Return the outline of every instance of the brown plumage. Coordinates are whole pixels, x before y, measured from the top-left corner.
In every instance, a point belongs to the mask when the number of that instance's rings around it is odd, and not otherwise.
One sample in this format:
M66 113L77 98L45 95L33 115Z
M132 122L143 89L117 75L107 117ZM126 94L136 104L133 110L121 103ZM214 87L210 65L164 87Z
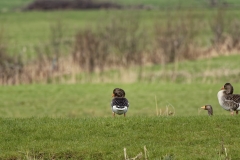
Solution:
M213 109L211 105L204 105L206 106L202 106L201 108L208 111L208 115L211 116L213 115Z
M123 89L119 88L115 88L113 91L113 93L112 97L125 97L125 91Z

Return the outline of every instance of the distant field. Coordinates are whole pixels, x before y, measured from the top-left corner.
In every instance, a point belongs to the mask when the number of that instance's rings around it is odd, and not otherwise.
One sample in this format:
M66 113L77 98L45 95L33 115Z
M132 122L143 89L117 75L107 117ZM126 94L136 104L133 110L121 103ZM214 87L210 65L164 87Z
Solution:
M25 5L26 5L34 0L10 0L12 1L8 0L1 0L0 5L0 12L10 12L16 10L18 10Z
M187 0L183 1L179 0L109 0L109 1L125 5L149 5L153 7L166 8L186 7L194 7L196 8L205 6L205 8L208 4L203 0L195 1L197 0ZM100 1L102 0L98 0Z
M14 55L21 53L23 55L27 57L36 56L36 47L43 47L51 41L51 27L59 23L63 29L62 35L65 40L72 42L74 37L79 30L83 28L92 28L96 31L100 25L100 27L109 22L110 18L126 15L131 15L133 18L138 17L141 25L146 27L145 31L152 33L156 24L161 24L166 22L170 14L177 19L180 17L187 17L188 15L201 24L200 27L198 39L205 45L209 45L212 34L209 27L203 24L209 24L211 20L216 14L216 10L207 8L203 8L199 10L192 10L188 8L185 10L178 11L174 10L170 12L166 10L153 10L149 11L143 10L124 10L123 12L120 10L99 10L77 11L54 11L42 12L38 11L28 12L4 12L0 14L0 19L1 23L0 28L5 38L4 42L8 48L8 53ZM158 1L154 0L150 1L127 1L123 0L118 2L125 4L151 4L163 6L167 3L171 5L178 3L180 1L165 1L167 0ZM4 0L0 2L0 6L10 8L28 3L31 0L13 1L8 1ZM226 23L231 20L239 16L238 10L231 9L226 12ZM187 4L193 4L198 7L197 3L201 4L206 1L201 2L193 0L192 1L188 0L183 2ZM72 43L65 46L64 52L69 53L72 48Z
M1 25L2 30L3 28L6 43L10 54L14 54L25 51L24 53L28 55L36 55L34 47L38 46L43 47L51 41L51 26L58 24L56 23L61 23L61 27L63 28L63 38L72 41L75 34L82 28L89 26L95 26L98 20L106 16L107 12L103 11L79 11L81 12L73 11L67 11L65 12L36 12L4 13L0 15Z
M179 0L107 0L109 1L118 3L123 4L130 5L141 4L157 6L162 7L171 7L176 6L189 7L201 7L205 6L205 7L211 2L209 2L205 0L183 0L185 1ZM224 2L231 4L239 5L240 4L238 0L225 0ZM100 1L104 1L102 0L97 0Z
M94 0L96 1L111 2L120 4L125 5L148 5L162 8L181 7L192 7L196 8L203 7L208 7L210 4L211 3L205 0L183 0L185 1L177 0ZM35 0L12 0L10 1L6 0L2 0L0 3L1 8L0 9L11 9L18 8L31 2ZM240 6L240 4L238 0L226 0L223 2L228 3L229 6Z
M61 11L49 12L36 12L4 13L0 15L1 26L0 26L4 33L5 38L5 42L8 48L10 54L15 54L23 52L24 54L31 55L36 55L34 47L38 46L42 47L50 42L51 38L51 27L59 23L63 29L62 32L63 39L73 41L74 36L80 29L87 28L92 28L97 30L98 26L103 26L113 17L118 18L116 17L124 14L128 15L129 14L133 17L139 17L140 23L143 27L149 28L145 31L152 33L154 29L154 26L158 23L160 24L166 22L168 14L164 11L140 11L142 10L136 11L128 10L123 13L120 11L108 11L102 10L100 11L67 11L59 12ZM189 12L194 18L197 21L208 24L210 20L216 13L215 11L205 10L199 11ZM210 32L210 28L203 28L199 33L198 39L205 45L209 45L212 33ZM239 12L232 10L227 12L228 21L235 17L239 16ZM183 17L188 14L187 10L186 12L182 11ZM65 46L68 48L68 52L70 51L72 46Z

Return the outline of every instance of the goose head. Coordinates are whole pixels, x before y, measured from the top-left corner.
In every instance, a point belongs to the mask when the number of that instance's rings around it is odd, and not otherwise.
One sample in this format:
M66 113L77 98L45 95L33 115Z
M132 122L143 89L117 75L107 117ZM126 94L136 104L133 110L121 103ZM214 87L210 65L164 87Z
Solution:
M232 85L229 83L225 83L223 87L222 86L221 90L224 90L226 94L233 94L234 89Z
M211 105L204 105L206 106L202 106L201 108L208 111L208 115L210 116L213 115L213 109Z
M113 91L112 97L125 97L125 91L123 89L119 88L115 88Z

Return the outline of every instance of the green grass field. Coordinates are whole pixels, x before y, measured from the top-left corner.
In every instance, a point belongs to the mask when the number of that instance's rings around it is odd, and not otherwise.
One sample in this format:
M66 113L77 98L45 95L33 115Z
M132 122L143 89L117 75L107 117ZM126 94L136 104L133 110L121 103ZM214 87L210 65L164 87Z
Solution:
M144 150L146 145L148 160L236 160L240 159L238 151L240 147L238 135L240 129L238 120L239 116L230 116L229 112L220 107L217 100L217 92L226 82L230 82L234 87L234 93L240 93L239 75L240 77L239 64L240 54L228 56L222 56L191 61L186 61L172 64L148 66L141 69L141 79L134 79L140 72L138 67L128 69L124 82L118 79L121 71L111 70L104 72L100 78L98 74L93 74L88 83L88 76L84 83L68 84L41 84L6 86L0 86L0 160L30 160L65 159L104 160L124 160L124 148L126 148L128 157L132 158L142 152L143 156L139 159L145 159ZM72 39L74 34L81 28L92 26L96 29L99 23L106 23L114 15L124 14L128 15L133 13L140 17L142 25L153 26L156 21L164 22L168 13L164 11L125 10L124 12L111 10L72 11L36 12L16 12L17 8L30 2L32 0L0 0L0 28L6 39L5 40L9 50L9 54L19 54L35 55L34 46L49 43L50 27L58 22L62 23L64 30L64 37ZM116 87L123 88L130 103L130 107L126 119L122 116L112 117L110 105L112 90ZM180 1L175 0L169 1L145 0L133 1L121 0L121 4L130 5L138 3L149 4L162 7L170 4L179 5ZM196 20L208 22L216 12L211 9L191 11ZM185 7L195 5L200 8L205 1L188 0L180 3ZM210 117L205 110L199 107L210 103L213 107L214 115ZM239 11L234 9L227 12L228 20L239 17ZM102 77L116 78L116 82L106 83L99 83ZM204 32L199 37L209 36L209 28L205 28ZM238 4L236 0L227 1ZM168 116L169 111L174 115ZM85 76L79 74L80 78ZM182 10L181 12L189 12Z
M144 159L144 147L146 145L148 160L190 160L194 159L209 160L223 160L227 159L235 160L239 159L238 147L240 147L239 143L239 139L236 135L240 130L238 119L240 117L222 116L214 116L210 117L205 115L201 116L177 117L149 117L141 116L109 118L46 118L34 118L16 119L0 118L1 131L0 144L0 159L24 159L28 160L33 159L37 160L48 159L67 159L106 160L110 160L114 159L119 160L124 159L124 148L126 148L126 152L129 158L133 158L142 151L143 155L142 160Z
M29 159L85 159L90 160L109 159L124 159L124 154L123 150L126 146L128 156L133 157L144 151L143 146L147 148L148 159L161 159L165 160L170 159L188 160L192 159L217 160L226 160L226 154L222 146L223 145L226 149L228 157L232 160L237 160L239 156L237 148L239 148L238 137L234 135L239 131L238 116L230 116L229 112L222 109L219 105L217 99L217 93L225 82L231 82L234 87L234 93L240 93L238 80L239 74L239 70L233 71L238 65L239 55L232 55L194 61L181 62L176 67L172 64L164 66L166 71L176 69L180 73L187 73L192 76L192 81L182 80L177 83L169 80L158 77L152 82L147 81L131 83L101 83L65 84L41 84L10 86L2 86L0 97L0 123L1 127L0 134L0 159ZM111 114L110 104L112 91L116 87L122 87L126 92L126 96L130 102L130 107L126 119L122 116L118 116L114 119ZM213 106L214 114L211 118L206 114L208 112L199 108L207 103ZM161 71L161 66L153 66L155 67L145 68L146 73L157 72ZM174 112L172 116L167 115L168 111ZM203 76L193 78L196 73ZM205 75L212 73L209 77Z

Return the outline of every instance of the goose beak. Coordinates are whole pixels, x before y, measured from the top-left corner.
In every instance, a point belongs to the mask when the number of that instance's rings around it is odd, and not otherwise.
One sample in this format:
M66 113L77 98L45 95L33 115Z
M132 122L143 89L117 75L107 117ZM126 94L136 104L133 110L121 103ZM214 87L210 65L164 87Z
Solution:
M221 86L223 87L219 90L224 90L224 86Z
M114 97L114 94L112 94L112 97Z

